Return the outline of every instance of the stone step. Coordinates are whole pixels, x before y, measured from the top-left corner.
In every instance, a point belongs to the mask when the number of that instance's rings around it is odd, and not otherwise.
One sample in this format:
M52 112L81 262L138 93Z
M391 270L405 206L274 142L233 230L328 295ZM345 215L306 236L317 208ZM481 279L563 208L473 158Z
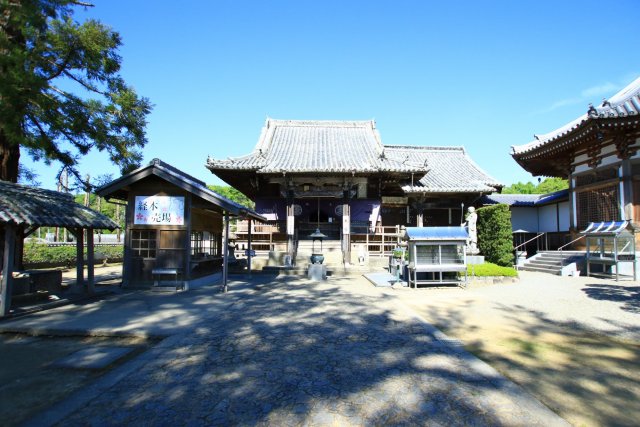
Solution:
M563 262L560 260L553 260L537 259L533 259L531 260L526 262L526 265L546 266L551 267L558 267L562 266Z
M555 275L559 275L561 274L561 270L560 268L556 269L553 269L528 265L525 265L518 268L519 270L537 272L541 272Z

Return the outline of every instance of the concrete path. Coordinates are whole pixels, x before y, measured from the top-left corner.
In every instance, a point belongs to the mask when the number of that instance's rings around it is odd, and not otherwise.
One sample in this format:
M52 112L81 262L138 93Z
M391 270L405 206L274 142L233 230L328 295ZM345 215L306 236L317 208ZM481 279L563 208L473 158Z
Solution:
M460 345L421 320L395 298L375 288L363 278L334 279L322 284L299 279L258 277L251 281L236 280L230 284L231 293L219 295L217 286L171 295L138 292L81 306L70 306L0 324L2 330L58 329L169 335L160 345L103 377L99 382L71 397L67 402L33 420L32 424L95 425L376 425L567 425L564 421L490 367L464 351Z

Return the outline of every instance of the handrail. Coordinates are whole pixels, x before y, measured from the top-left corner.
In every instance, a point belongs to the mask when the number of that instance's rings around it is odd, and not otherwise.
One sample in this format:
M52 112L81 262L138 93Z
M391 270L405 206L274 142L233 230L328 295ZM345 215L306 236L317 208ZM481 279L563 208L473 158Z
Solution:
M562 246L557 249L557 251L563 252L562 251L563 248L572 244L581 239L586 237L586 235L581 235L581 236Z
M538 235L517 246L512 250L516 251L521 247L532 241L533 241L541 237L547 233L545 232L543 232Z

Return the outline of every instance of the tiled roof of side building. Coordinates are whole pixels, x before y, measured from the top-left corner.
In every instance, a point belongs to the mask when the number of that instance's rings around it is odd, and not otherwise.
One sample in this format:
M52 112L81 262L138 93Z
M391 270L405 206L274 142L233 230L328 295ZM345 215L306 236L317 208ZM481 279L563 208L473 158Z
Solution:
M518 146L512 146L512 154L516 156L524 154L545 146L568 135L572 132L578 129L590 120L632 117L636 121L640 120L640 77L613 96L608 100L604 100L600 106L596 106L590 105L587 112L574 120L555 130L546 134L540 135L535 135L535 139L530 143Z
M401 161L401 159L411 159L414 163L426 165L428 170L425 175L416 177L413 186L410 182L401 187L405 193L419 193L480 192L492 192L504 187L501 183L490 176L475 163L467 154L463 147L433 147L411 146L390 146L386 145L385 151L389 157Z
M208 159L207 167L212 170L220 169L253 170L262 173L299 172L370 172L383 171L406 172L423 172L427 169L422 165L414 162L398 161L385 155L385 148L382 144L374 121L308 121L268 119L262 131L259 141L252 153L245 156L223 160Z
M199 180L175 167L157 158L152 160L149 164L139 168L111 182L104 185L96 190L96 194L107 197L111 196L120 190L127 187L133 183L145 178L150 175L156 175L206 200L235 215L247 215L260 221L266 220L251 209L227 198L208 188L204 182Z
M522 207L525 206L539 206L555 202L568 201L568 189L565 189L546 194L498 194L498 193L486 195L482 197L481 202L483 205L506 204L510 206Z
M117 224L106 216L89 208L75 202L72 195L8 182L0 181L0 222L22 226L57 226L74 228L113 229L117 228Z

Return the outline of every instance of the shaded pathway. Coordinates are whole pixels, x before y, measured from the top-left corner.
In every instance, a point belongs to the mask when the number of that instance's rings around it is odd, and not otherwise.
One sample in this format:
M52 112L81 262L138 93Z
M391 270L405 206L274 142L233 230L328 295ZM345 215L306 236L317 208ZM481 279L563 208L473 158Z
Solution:
M174 334L170 341L149 352L137 369L94 395L63 421L62 425L85 425L89 419L95 425L192 425L213 424L236 425L325 425L333 423L344 425L399 424L430 425L566 425L561 419L488 366L465 352L454 342L400 308L393 299L354 278L335 279L327 283L310 283L305 280L279 279L232 283L232 293L211 295L211 289L176 295L172 299L147 293L143 295L151 316L157 316L160 307L178 312L186 308L192 317L180 326L179 317L166 316L167 332ZM125 308L120 319L114 319L120 330L144 329L163 330L137 314L127 320ZM106 322L106 311L116 314L116 301L110 306L102 305L100 317ZM62 311L57 314L59 323L64 315ZM85 321L90 324L90 315L85 313ZM139 293L132 301L141 302Z

